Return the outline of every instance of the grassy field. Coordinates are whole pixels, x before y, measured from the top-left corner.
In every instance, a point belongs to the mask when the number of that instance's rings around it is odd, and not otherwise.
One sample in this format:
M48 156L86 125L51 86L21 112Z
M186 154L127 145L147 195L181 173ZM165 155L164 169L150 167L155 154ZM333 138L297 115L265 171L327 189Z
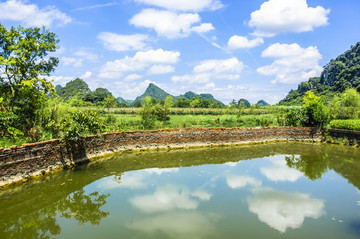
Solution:
M240 115L227 114L223 115L171 115L169 121L165 122L156 121L155 125L152 129L173 128L181 128L204 127L247 127L270 126L274 126L278 125L278 120L275 114L247 115ZM101 117L102 119L108 127L108 131L110 132L122 130L128 131L129 130L144 130L141 126L141 119L139 115L125 115L119 114L109 113Z
M281 117L279 117L282 109L275 107L240 109L232 109L228 108L224 109L194 109L172 108L170 112L170 120L165 122L156 121L153 127L149 129L147 129L142 125L141 118L139 114L139 108L116 108L110 109L88 108L84 108L65 107L64 105L62 110L60 111L72 113L79 110L84 111L91 110L97 112L101 121L106 128L102 131L108 133L112 132L142 130L151 130L171 128L184 128L207 127L248 127L271 126L276 126L281 125ZM60 136L54 136L49 132L43 130L41 133L41 137L36 139L27 137L8 138L2 137L0 139L0 147L7 148L13 145L21 145L25 143L48 140L55 138ZM86 134L81 135L86 136Z

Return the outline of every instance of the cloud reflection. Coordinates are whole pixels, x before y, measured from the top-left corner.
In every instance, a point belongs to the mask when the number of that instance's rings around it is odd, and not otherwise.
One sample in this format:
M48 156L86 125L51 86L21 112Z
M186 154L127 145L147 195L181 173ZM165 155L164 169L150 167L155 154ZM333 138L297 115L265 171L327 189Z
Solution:
M260 221L264 222L271 227L283 233L286 233L287 228L300 228L302 225L306 217L317 219L321 217L324 213L324 200L312 199L308 194L296 193L291 194L287 193L278 192L272 189L262 189L260 190L255 190L255 197L250 199L249 200L249 211L257 215Z
M204 191L196 191L195 193L191 193L189 189L185 187L181 187L172 185L170 185L163 187L159 187L153 194L133 197L129 200L132 205L137 208L143 212L148 213L163 211L168 211L174 209L182 209L189 210L198 208L199 202L195 198L195 197L201 200L209 200L212 195Z
M279 158L273 158L268 160L271 161L273 165L266 167L264 167L260 168L261 173L269 179L269 180L277 182L278 181L287 181L294 182L298 180L304 174L299 171L295 169L289 168L286 164L286 162L283 157Z
M234 189L241 188L248 186L258 187L261 186L262 182L259 180L252 177L247 176L229 175L225 177L227 178L226 179L228 186Z
M137 171L127 172L122 175L114 180L114 178L112 177L107 177L100 181L97 187L102 188L106 190L118 188L130 188L134 189L143 188L147 186L147 182L146 179L153 174L162 175L160 174L167 173L175 173L179 171L179 168L149 168L151 169L146 169Z
M144 233L153 234L157 232L161 232L165 234L170 238L206 238L213 237L216 232L216 222L218 221L219 217L214 214L204 214L197 212L172 212L150 217L128 224L128 228L144 232Z

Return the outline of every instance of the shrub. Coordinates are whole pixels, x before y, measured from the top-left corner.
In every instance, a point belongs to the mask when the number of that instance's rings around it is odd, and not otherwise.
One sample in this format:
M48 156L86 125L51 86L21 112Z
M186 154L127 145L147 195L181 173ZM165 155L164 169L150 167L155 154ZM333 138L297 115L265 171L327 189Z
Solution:
M330 122L330 126L331 128L340 129L353 130L360 131L360 120L334 120Z

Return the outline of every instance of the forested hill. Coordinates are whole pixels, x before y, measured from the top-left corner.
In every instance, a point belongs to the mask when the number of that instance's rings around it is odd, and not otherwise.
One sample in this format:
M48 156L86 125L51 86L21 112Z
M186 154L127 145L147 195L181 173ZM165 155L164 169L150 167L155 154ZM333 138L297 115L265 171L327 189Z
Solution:
M321 96L326 100L332 98L335 94L344 92L348 88L356 88L359 93L360 91L360 41L357 44L351 47L351 49L342 54L335 59L333 59L325 66L323 71L320 77L312 78L305 82L301 82L296 90L291 90L284 100L280 101L280 104L289 105L302 103L302 98L306 92L310 90L314 92L316 95Z

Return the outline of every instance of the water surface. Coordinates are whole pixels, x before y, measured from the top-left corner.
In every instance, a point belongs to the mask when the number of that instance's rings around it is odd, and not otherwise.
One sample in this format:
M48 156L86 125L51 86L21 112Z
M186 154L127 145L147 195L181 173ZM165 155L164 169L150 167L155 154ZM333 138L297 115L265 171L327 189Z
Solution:
M265 238L360 238L360 150L341 146L292 143L276 143L263 145L137 153L115 155L78 168L29 182L8 190L0 192L0 238Z

